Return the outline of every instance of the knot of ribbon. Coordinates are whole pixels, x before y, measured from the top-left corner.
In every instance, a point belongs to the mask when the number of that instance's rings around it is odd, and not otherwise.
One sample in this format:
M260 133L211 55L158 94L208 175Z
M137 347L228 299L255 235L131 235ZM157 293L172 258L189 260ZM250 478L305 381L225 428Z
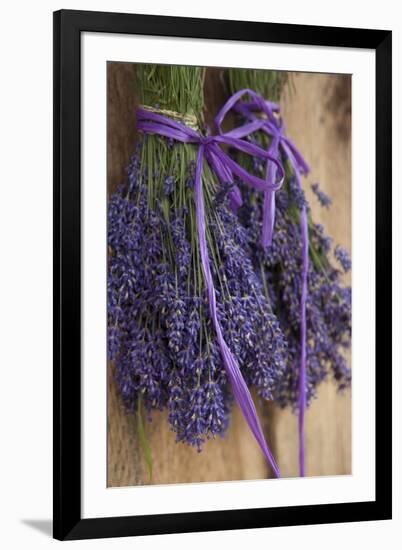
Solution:
M268 188L274 191L279 189L284 179L284 171L280 160L260 147L243 139L258 129L260 121L253 121L239 128L223 133L221 127L224 117L245 93L257 97L251 90L241 90L232 96L218 113L215 122L218 131L217 135L204 135L185 125L166 116L141 108L137 112L137 128L144 133L159 135L184 143L192 143L198 146L195 179L195 200L197 227L201 261L208 297L209 310L223 363L233 390L234 397L239 405L243 415L276 477L280 477L280 471L266 441L251 395L235 357L226 343L217 313L216 294L210 265L206 234L205 213L202 180L203 165L205 159L222 183L234 185L234 175L258 191L266 192ZM244 169L222 150L221 145L226 145L250 155L259 157L276 166L275 177L268 181L251 174ZM231 203L234 208L242 203L239 189L235 186L231 193Z
M233 106L234 110L240 114L250 123L260 123L260 129L272 138L268 151L270 155L280 161L281 155L289 161L295 176L297 186L302 190L301 175L307 175L310 169L308 165L290 138L285 135L285 126L280 115L280 109L278 105L254 94L252 102L239 102ZM307 209L305 203L301 210L300 221L302 248L302 282L300 306L300 338L301 352L298 391L299 437L299 468L301 477L305 476L304 421L306 405L306 383L307 379L306 370L307 348L306 306L308 287L308 274L309 250ZM264 192L262 244L265 248L272 243L275 218L275 194L277 190L272 183L276 178L276 163L268 163L266 170L266 180L268 184Z

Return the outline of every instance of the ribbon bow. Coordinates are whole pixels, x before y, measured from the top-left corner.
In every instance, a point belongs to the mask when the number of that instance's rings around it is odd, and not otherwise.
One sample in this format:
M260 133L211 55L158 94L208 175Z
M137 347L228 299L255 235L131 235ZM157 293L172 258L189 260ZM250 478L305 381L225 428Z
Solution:
M253 102L239 102L233 106L235 110L251 123L260 120L260 129L273 138L268 152L279 161L281 153L288 159L292 167L298 188L302 189L301 176L309 173L309 166L291 140L285 134L285 126L279 114L281 110L277 104L264 100L260 95L256 101L255 94L253 94ZM305 475L304 421L306 405L306 341L307 337L306 320L306 305L308 286L308 263L309 259L308 222L306 205L302 205L300 221L302 244L302 283L300 309L301 322L300 329L301 354L298 391L299 431L299 467L301 476ZM276 178L276 167L275 163L269 163L266 170L266 180L268 185L264 193L262 244L265 248L272 243L275 218L275 196L276 190L272 183Z
M281 151L289 161L294 171L298 185L301 186L300 179L301 174L306 175L310 170L308 165L290 138L285 135L285 126L282 119L278 117L280 110L279 106L275 103L264 100L261 96L257 96L258 102L255 97L257 95L253 93L254 101L250 102L239 102L233 106L235 111L239 113L250 122L259 123L259 130L263 131L272 138L271 144L268 151L273 157L279 160ZM274 188L273 183L276 178L276 165L272 163L267 164L266 179L268 185L264 193L263 223L262 234L262 243L263 247L269 246L272 242L273 233L275 218L275 194L278 189Z
M216 334L221 356L232 387L234 396L253 434L277 477L280 477L280 471L266 441L250 392L243 377L236 359L227 345L217 316L216 295L210 265L206 238L205 215L202 182L202 175L204 159L207 161L222 183L234 184L234 174L247 184L260 191L278 190L283 183L284 171L280 161L270 153L257 146L242 139L260 128L260 120L252 121L241 128L225 133L221 131L221 125L226 113L232 109L242 95L247 94L258 97L252 90L242 90L233 95L224 105L215 120L219 135L203 135L183 124L165 116L142 108L137 111L137 128L145 133L163 136L180 142L198 145L195 180L195 199L197 227L202 268L206 284L210 314ZM268 181L250 174L220 148L224 144L248 154L260 157L276 166L275 176L279 171L279 183L276 182L276 177ZM232 191L231 201L235 205L242 204L239 189Z

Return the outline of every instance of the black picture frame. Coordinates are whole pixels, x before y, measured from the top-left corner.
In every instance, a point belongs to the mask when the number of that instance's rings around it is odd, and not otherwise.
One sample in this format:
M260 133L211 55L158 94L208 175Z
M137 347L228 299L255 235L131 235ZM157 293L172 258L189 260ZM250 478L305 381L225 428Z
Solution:
M389 519L392 513L391 402L391 255L392 240L391 217L391 165L392 159L391 76L392 35L390 31L202 19L62 10L54 13L54 512L53 533L55 538L62 540L235 529ZM307 45L373 49L376 56L376 378L376 496L374 501L349 503L168 514L82 519L81 510L81 193L80 175L81 167L81 58L80 39L83 32L114 33Z

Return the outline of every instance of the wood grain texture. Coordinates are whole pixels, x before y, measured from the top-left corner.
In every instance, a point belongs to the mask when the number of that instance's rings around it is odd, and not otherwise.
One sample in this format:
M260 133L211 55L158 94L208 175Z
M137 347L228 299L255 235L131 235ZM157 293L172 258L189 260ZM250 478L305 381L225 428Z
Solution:
M334 75L294 74L293 79L295 91L285 93L282 102L288 133L298 145L313 169L308 182L320 181L321 188L332 196L334 204L330 211L321 209L306 184L306 190L316 220L321 222L338 243L350 248L351 195L350 78ZM207 441L202 453L176 442L174 433L169 430L165 413L154 413L151 423L146 422L146 432L152 451L154 462L152 484L270 478L270 471L239 410L235 406L231 423L226 438ZM333 382L322 384L318 398L307 413L307 475L326 475L351 473L351 391L339 396ZM130 64L108 63L108 182L109 192L126 179L125 170L135 142L135 121L136 93ZM150 482L137 434L136 419L124 411L113 380L113 364L108 364L108 487L146 484ZM297 476L297 421L296 416L273 405L257 402L257 408L269 440L284 476ZM207 71L206 87L208 111L214 113L225 98L219 70Z

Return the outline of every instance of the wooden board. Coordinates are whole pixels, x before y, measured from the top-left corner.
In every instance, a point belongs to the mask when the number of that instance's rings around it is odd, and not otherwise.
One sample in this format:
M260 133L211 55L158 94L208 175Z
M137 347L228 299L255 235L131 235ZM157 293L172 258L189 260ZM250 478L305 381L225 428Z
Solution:
M351 193L350 90L350 77L333 75L294 74L292 79L295 91L285 93L282 102L288 133L295 141L313 168L311 176L306 183L306 190L316 220L322 222L336 241L350 249ZM156 413L150 423L146 423L146 430L152 451L154 462L152 484L270 478L270 471L239 410L235 408L226 438L208 441L201 453L183 444L176 444L174 433L169 430L165 413ZM306 444L307 450L307 475L325 475L351 473L351 391L339 396L333 383L329 382L322 386L317 400L307 414ZM123 63L108 63L108 185L110 191L125 180L125 168L134 147L136 94L131 65ZM113 366L108 364L108 486L123 486L149 483L149 476L138 441L135 417L127 415L122 406L113 379ZM297 420L295 416L272 405L257 403L259 414L284 476L297 476ZM206 100L210 113L215 112L225 98L218 70L211 70L206 81ZM321 209L308 189L307 182L320 181L322 189L332 196L334 204L330 211Z

